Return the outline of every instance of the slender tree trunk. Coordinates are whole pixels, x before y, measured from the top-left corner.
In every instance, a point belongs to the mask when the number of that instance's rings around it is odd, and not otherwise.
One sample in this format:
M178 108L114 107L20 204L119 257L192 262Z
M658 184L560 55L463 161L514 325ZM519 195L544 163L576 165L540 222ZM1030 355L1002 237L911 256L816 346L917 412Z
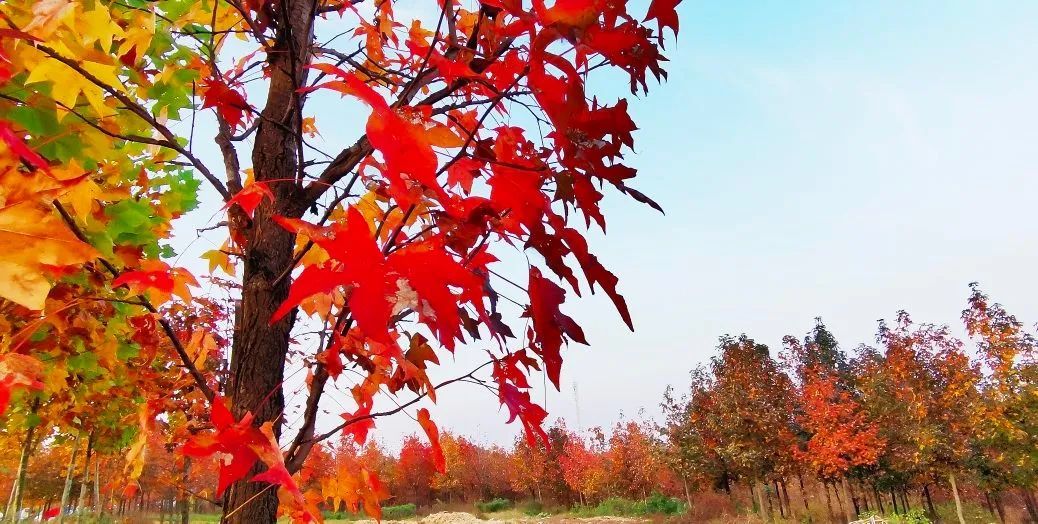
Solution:
M848 497L851 502L852 503L855 517L855 521L857 516L857 515L861 513L861 509L859 504L858 495L855 489L854 484L849 481L845 479L844 482L846 489L848 493Z
M1001 496L1001 493L996 491L992 495L992 499L995 507L998 514L999 521L1001 524L1005 524L1006 520L1005 511Z
M76 506L77 522L81 520L86 507L87 490L90 483L90 465L93 452L94 434L92 431L88 437L84 463L80 478L80 490Z
M860 481L856 483L856 487L857 491L860 495L862 506L863 511L867 512L870 511L869 498L868 491L864 482Z
M897 496L894 488L892 486L890 489L890 493L892 500L893 512L895 515L899 514L898 506L897 501Z
M899 491L904 511L907 513L911 508L910 502L907 496L907 492L904 488Z
M844 515L848 522L856 520L856 513L853 506L852 495L846 477L842 477L840 483L843 494L843 501Z
M94 499L94 512L99 518L104 515L105 507L100 494L100 475L99 471L100 467L100 461L95 459L94 466L94 481L93 485ZM114 491L112 495L114 498Z
M966 519L962 515L962 501L959 497L959 487L955 480L955 473L948 473L948 482L952 487L952 495L955 499L955 516L959 518L959 524L966 524Z
M20 514L22 507L23 492L29 457L33 446L33 440L37 429L37 425L31 425L26 432L21 450L20 457L7 509L5 513L11 522L16 522L20 521ZM37 397L32 404L31 413L35 413L39 406L39 400Z
M931 520L936 521L938 517L935 507L933 503L928 484L923 486L923 494L924 494L928 510Z
M178 506L181 524L189 524L190 518L190 508L189 495L187 487L189 478L190 458L184 456L181 474L181 488L179 495Z
M781 493L788 512L789 512L791 518L796 518L796 510L795 512L791 503L785 479L781 482Z
M827 482L823 482L822 484L825 492L828 518L830 523L835 522L835 517L832 506L832 502Z
M252 166L256 182L267 182L275 197L274 202L265 201L257 208L251 221L239 216L231 226L246 238L241 296L236 312L228 391L232 401L232 412L239 420L247 412L253 413L256 425L278 420L284 408L282 385L290 332L295 320L295 311L275 323L271 323L273 314L287 296L291 281L286 275L291 271L295 236L273 221L274 215L301 216L307 203L301 201L301 189L295 181L298 174L297 142L294 131L300 126L301 98L297 91L306 81L313 30L312 24L316 0L284 0L278 4L279 23L276 36L267 54L269 82L265 105L258 126L252 151ZM265 483L248 481L248 477L231 486L224 495L222 522L226 524L275 524L278 504L277 490ZM259 463L249 472L249 477L264 470L265 466ZM275 423L274 434L280 436L280 423Z
M877 504L879 512L882 514L885 514L885 509L882 502L882 498L877 487L873 482L872 487L874 498Z
M805 511L805 513L810 520L810 508L808 500L808 496L805 487L802 474L799 471L797 474L800 491L800 493Z
M60 501L60 507L58 519L58 524L63 524L65 519L66 509L68 507L75 469L76 461L81 444L81 436L77 434L75 446L69 460L63 489Z
M763 482L761 486L767 505L767 511L769 518L773 518L774 511L771 492L769 487L767 483ZM780 517L781 515L781 503L780 505Z
M1019 492L1023 500L1031 523L1038 523L1038 504L1029 489L1020 487Z
M758 515L763 522L770 522L769 514L765 505L764 494L764 490L765 488L763 482L755 480L753 482L753 488L756 493Z
M692 501L691 494L689 488L687 479L683 475L682 479L683 485L687 506L686 513L691 513L692 509Z

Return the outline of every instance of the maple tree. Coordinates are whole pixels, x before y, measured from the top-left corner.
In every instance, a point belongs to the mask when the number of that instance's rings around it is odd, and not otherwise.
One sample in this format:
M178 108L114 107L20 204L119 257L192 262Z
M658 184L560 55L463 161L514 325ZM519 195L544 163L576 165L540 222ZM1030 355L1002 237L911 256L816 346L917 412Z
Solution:
M314 446L344 430L363 440L376 421L480 370L434 385L427 372L442 352L476 340L489 354L490 381L500 401L531 439L544 439L545 411L531 401L527 373L542 369L558 388L564 343L588 343L579 325L561 310L567 293L548 273L577 293L601 289L629 327L633 322L615 278L591 252L580 226L606 228L600 202L607 187L656 208L660 207L629 184L637 171L621 160L636 131L625 99L604 101L589 88L605 67L625 73L632 94L645 92L650 77L661 80L665 31L678 33L677 0L653 0L644 13L631 13L626 3L595 0L444 2L431 5L426 19L399 19L391 1L286 0L183 2L9 1L0 7L0 134L3 184L0 199L0 294L5 321L0 404L14 396L50 401L62 369L105 374L125 372L126 388L152 384L131 397L140 420L131 450L128 487L138 481L150 436L165 431L194 462L222 453L234 458L220 467L218 487L226 522L273 522L280 511L299 521L320 519L315 502L339 494L302 492L297 476ZM211 269L234 278L208 281L235 299L232 307L198 298L199 278L169 247L179 217L214 198L222 202L210 208L216 248L203 255ZM302 325L319 325L320 348L295 360L308 374L304 414L294 437L282 436L286 373L296 333ZM357 103L364 123L356 141L318 146L311 140L320 133L312 108L338 98ZM349 388L356 406L333 431L318 433L316 420L323 392L348 369L361 376ZM523 286L493 268L510 251L536 253ZM107 329L63 331L64 312L80 310ZM70 335L78 340L65 361L47 361L38 350ZM418 413L439 470L445 467L435 424L425 410ZM199 150L195 122L214 133L219 163L211 163ZM230 327L226 337L177 321L176 310L184 318L210 317ZM413 393L397 410L376 411L377 396ZM519 305L526 329L513 331L502 297ZM378 480L363 471L352 471L355 482L377 492ZM178 413L175 425L158 428L155 418Z

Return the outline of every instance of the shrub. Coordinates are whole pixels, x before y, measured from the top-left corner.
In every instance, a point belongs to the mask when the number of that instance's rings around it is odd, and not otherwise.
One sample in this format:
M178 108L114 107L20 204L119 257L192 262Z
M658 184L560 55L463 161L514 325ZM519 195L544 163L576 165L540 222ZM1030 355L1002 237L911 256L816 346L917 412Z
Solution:
M528 516L538 516L544 512L544 508L543 503L535 500L533 501L529 501L523 504L521 509L524 514Z
M496 498L492 500L484 502L477 502L476 506L482 513L492 513L511 508L513 503L510 500L502 498Z
M653 493L650 497L640 501L635 501L619 497L610 497L600 502L597 506L575 508L570 512L579 517L614 516L676 515L685 511L684 505L680 500L668 497L659 493Z
M399 520L405 518L414 517L416 514L416 505L412 503L399 505L382 507L382 516L383 520Z
M641 515L673 515L681 513L685 510L684 505L680 500L666 496L658 492L654 492L646 499L635 504L634 509L636 514Z
M933 524L924 510L919 508L913 508L906 513L895 515L888 515L884 516L874 511L863 512L858 518L865 519L871 516L881 516L888 522L892 524Z

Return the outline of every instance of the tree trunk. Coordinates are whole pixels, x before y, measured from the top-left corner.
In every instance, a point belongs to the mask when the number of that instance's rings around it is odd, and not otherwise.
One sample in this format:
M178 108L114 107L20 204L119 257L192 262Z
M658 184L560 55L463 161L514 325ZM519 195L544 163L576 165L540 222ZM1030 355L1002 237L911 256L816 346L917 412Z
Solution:
M314 0L285 0L279 4L281 21L272 48L268 53L269 88L252 151L252 163L255 181L268 183L275 196L275 202L264 201L256 210L250 223L246 217L236 217L234 226L246 239L241 300L237 307L230 370L229 392L232 399L232 413L239 419L248 412L254 413L256 425L278 420L284 408L282 384L290 334L296 315L294 311L277 322L271 324L273 314L287 296L291 280L288 276L292 266L295 236L273 221L274 215L301 216L308 203L302 202L300 184L296 182L298 171L297 143L294 131L299 130L302 98L296 91L305 83L313 30ZM222 522L228 524L275 524L278 504L277 490L265 483L251 482L247 479L266 468L258 462L247 478L233 484L224 495ZM280 436L280 422L274 425L274 435Z
M841 479L841 488L843 492L843 501L844 515L848 522L856 521L856 514L853 507L853 503L850 497L852 497L846 476Z
M907 513L911 507L910 502L908 499L906 490L902 489L900 492L901 499L903 506L903 510Z
M789 513L791 518L796 518L796 514L791 503L785 479L784 478L780 485L781 487L781 496L787 509Z
M692 501L690 491L688 485L687 479L684 477L682 477L683 486L687 505L686 513L691 513L692 509Z
M810 520L810 510L807 493L804 485L803 478L802 474L798 472L797 474L800 491L800 493L805 510L805 514L807 514Z
M995 492L991 494L993 503L998 515L999 521L1002 524L1006 523L1005 511L1000 492Z
M831 497L829 491L827 482L823 482L822 484L825 492L828 518L830 523L836 520L833 511Z
M764 485L762 482L754 480L752 490L755 492L757 509L758 514L762 522L771 522L765 505L764 494Z
M1029 516L1030 522L1034 523L1038 523L1038 505L1029 489L1025 488L1020 488L1019 491L1024 503Z
M188 457L184 457L181 475L181 488L179 495L178 506L181 524L189 524L190 520L189 493L188 495L187 485L189 478L190 460Z
M926 501L929 514L931 520L936 521L938 517L930 492L929 488L927 483L923 488L923 492Z
M864 483L864 482L859 481L856 485L857 492L859 493L862 505L862 511L869 512L870 508L868 496L868 491Z
M772 498L768 484L765 481L761 486L767 505L767 512L769 519L773 518L774 510L772 500ZM780 506L780 515L781 513L781 504Z
M76 460L81 444L81 436L77 434L75 447L73 449L68 465L63 489L60 501L60 506L58 520L58 524L64 524L66 509L68 507L74 475Z
M95 504L94 513L100 518L104 513L105 507L100 495L100 476L99 472L100 464L100 460L95 460L94 467L94 481L93 485L94 499L94 506ZM113 492L112 491L114 497L114 490Z
M16 522L20 521L20 516L24 485L29 457L33 446L33 441L37 427L36 425L31 425L26 432L25 438L22 445L20 457L10 497L5 514L11 522ZM35 399L30 413L35 413L39 406L39 399Z
M88 438L82 473L80 477L80 490L76 506L77 522L82 519L82 514L86 508L87 489L90 482L90 465L93 451L94 433L92 431Z
M890 488L890 493L892 500L893 512L895 515L899 514L898 506L897 501L897 497L894 488Z
M885 509L882 502L882 498L877 487L875 483L872 484L873 494L879 510L880 514L885 514Z
M952 472L948 477L952 492L955 503L957 517L960 524L965 524L965 519L963 514L963 510L955 475Z

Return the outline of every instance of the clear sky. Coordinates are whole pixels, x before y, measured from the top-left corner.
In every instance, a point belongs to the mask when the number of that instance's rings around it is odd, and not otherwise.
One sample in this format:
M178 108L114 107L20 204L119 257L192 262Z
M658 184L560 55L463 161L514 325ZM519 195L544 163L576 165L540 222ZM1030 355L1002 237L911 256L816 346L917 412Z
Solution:
M634 317L636 333L628 332L603 294L570 303L567 311L582 324L592 346L566 349L562 392L544 395L550 412L578 427L573 387L579 388L579 427L611 426L621 414L636 418L641 407L653 416L667 384L684 385L689 370L713 356L718 335L745 333L777 350L784 334L803 335L821 315L845 349L872 342L878 318L892 318L900 308L922 321L957 324L971 281L980 281L985 290L1031 326L1038 320L1035 197L1038 193L1038 69L1037 2L699 2L684 0L679 40L668 45L670 81L630 104L640 130L628 162L641 171L634 185L663 204L666 216L618 195L606 198L608 236L595 236L591 247L618 276ZM443 427L487 441L509 443L520 429L506 424L493 396L473 385L443 390L433 416ZM402 417L379 422L379 437L391 448L402 434L420 431L411 419ZM322 110L317 121L329 144L347 145L353 138L320 124L339 118ZM340 391L323 404L330 412L322 426L336 423L338 413L354 408ZM480 361L479 348L463 348L445 378Z

